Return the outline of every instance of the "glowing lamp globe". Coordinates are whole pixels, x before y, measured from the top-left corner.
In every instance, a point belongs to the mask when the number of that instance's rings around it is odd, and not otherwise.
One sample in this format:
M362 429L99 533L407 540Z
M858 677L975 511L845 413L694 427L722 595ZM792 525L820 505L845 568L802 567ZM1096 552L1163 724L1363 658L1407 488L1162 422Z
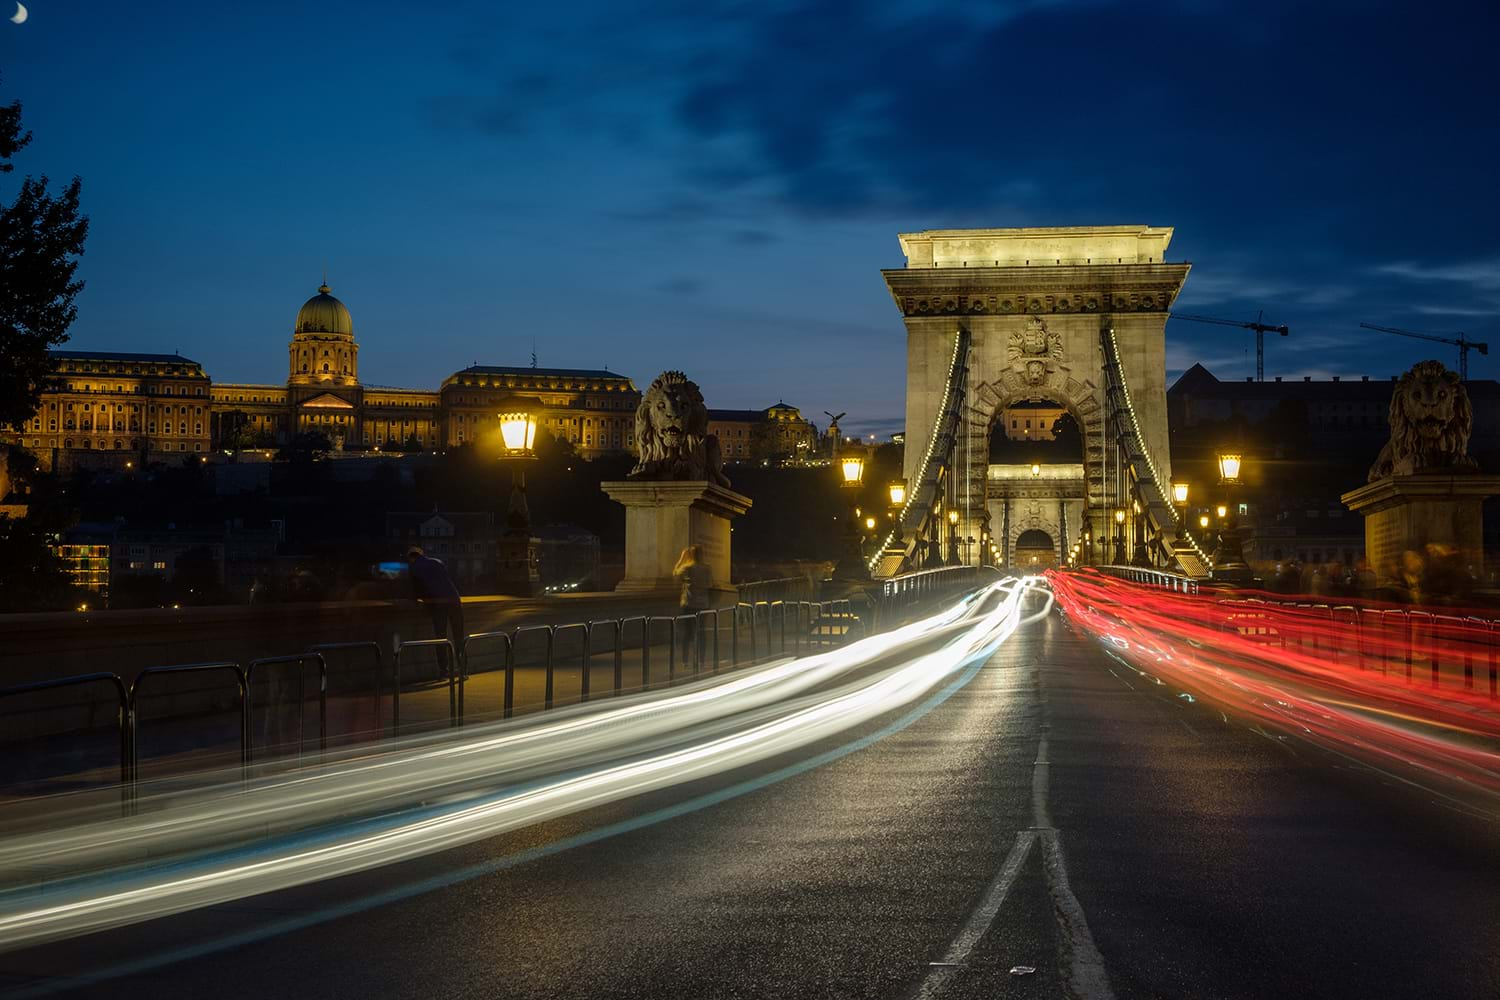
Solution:
M1174 501L1177 505L1184 505L1188 502L1189 487L1187 483L1183 482L1174 482L1171 487Z
M907 496L907 483L905 479L899 479L891 482L888 486L890 502L893 507L900 507L905 504Z
M1199 521L1200 528L1207 529L1210 522L1209 515L1205 514L1200 516Z
M1031 468L1031 474L1034 479L1040 476L1041 468L1038 463L1032 463Z
M951 526L956 526L958 523L960 515L956 509L950 509L948 513L948 520Z
M872 516L867 516L864 523L867 530L872 531L876 528L876 518Z
M1117 524L1123 524L1126 518L1126 511L1122 508L1116 508L1114 516Z
M1239 481L1242 464L1242 454L1234 452L1226 452L1218 454L1218 463L1221 479L1227 483L1234 483Z
M1227 506L1222 504L1216 507L1216 514L1218 518L1222 519L1227 516Z
M537 414L541 407L540 401L521 397L509 397L501 401L501 406L497 415L501 433L502 457L509 459L527 459L535 457L534 448L537 423Z
M862 484L864 468L864 458L860 456L847 456L839 460L842 485L847 488L857 488Z

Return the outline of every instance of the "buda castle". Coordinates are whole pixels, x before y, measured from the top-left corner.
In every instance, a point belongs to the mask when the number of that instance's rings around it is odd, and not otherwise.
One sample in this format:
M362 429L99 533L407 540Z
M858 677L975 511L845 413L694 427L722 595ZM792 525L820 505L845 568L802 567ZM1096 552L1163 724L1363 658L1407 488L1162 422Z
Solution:
M634 413L641 396L630 378L609 371L477 365L453 373L436 391L367 385L359 382L357 346L351 313L325 283L298 311L289 346L287 382L274 385L214 382L198 362L176 355L66 350L53 351L57 381L44 392L36 416L9 438L32 450L47 468L60 464L122 465L134 460L157 461L227 449L286 445L300 432L323 431L337 450L436 450L470 443L496 428L497 403L509 395L521 395L541 400L538 424L559 439L572 442L581 458L634 450Z

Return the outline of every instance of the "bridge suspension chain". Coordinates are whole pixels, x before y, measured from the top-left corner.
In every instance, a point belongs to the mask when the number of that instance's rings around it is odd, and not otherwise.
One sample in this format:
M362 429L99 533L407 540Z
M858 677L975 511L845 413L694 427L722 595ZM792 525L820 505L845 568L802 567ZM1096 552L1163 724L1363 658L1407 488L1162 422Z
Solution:
M1211 559L1182 521L1166 493L1167 488L1149 446L1141 433L1119 355L1117 338L1112 327L1104 327L1100 332L1110 424L1123 465L1129 469L1129 477L1134 482L1155 541L1171 564L1192 576L1206 575Z
M890 577L912 567L918 552L918 539L932 527L929 522L940 498L942 481L950 474L956 461L962 411L966 394L972 336L969 330L961 327L956 331L952 358L937 419L916 479L908 488L906 502L896 516L901 532L900 548L892 548L896 532L889 533L878 550L870 557L867 567L877 577Z

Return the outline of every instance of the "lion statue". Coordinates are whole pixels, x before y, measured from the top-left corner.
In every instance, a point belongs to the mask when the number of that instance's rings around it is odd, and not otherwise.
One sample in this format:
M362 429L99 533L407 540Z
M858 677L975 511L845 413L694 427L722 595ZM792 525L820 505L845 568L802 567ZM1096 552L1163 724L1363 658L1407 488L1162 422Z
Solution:
M705 480L724 487L730 485L722 470L720 447L716 436L707 432L708 416L700 388L680 371L666 371L655 379L644 394L635 414L635 437L640 459L627 478L634 480L661 480L672 481Z
M1390 439L1371 468L1368 481L1427 471L1473 471L1478 464L1466 453L1473 424L1472 408L1466 391L1458 375L1438 361L1430 360L1418 363L1397 381L1389 408Z

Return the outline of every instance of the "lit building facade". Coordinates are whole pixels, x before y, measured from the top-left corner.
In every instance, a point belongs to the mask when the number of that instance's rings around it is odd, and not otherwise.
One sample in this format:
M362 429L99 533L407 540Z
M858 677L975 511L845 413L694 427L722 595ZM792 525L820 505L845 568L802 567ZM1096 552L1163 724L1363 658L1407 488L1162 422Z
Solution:
M801 415L797 407L780 402L762 410L708 409L708 432L717 436L722 456L727 461L765 461L780 462L812 459L817 455L818 435L816 426Z
M452 375L436 391L367 385L359 381L359 350L349 309L324 285L299 309L288 348L288 376L285 384L215 383L197 362L175 355L54 350L58 382L43 393L40 411L10 438L38 454L44 467L87 454L96 465L158 460L219 450L280 447L302 432L322 432L337 450L433 450L475 442L496 429L495 404L507 395L527 395L543 402L538 425L573 445L583 458L634 450L634 412L641 396L629 377L606 371L473 365Z
M50 352L56 364L56 384L43 393L39 410L11 439L30 449L48 465L50 456L59 451L114 452L127 462L134 451L175 455L206 452L210 446L211 410L210 379L197 362L177 355L166 355L66 350Z

